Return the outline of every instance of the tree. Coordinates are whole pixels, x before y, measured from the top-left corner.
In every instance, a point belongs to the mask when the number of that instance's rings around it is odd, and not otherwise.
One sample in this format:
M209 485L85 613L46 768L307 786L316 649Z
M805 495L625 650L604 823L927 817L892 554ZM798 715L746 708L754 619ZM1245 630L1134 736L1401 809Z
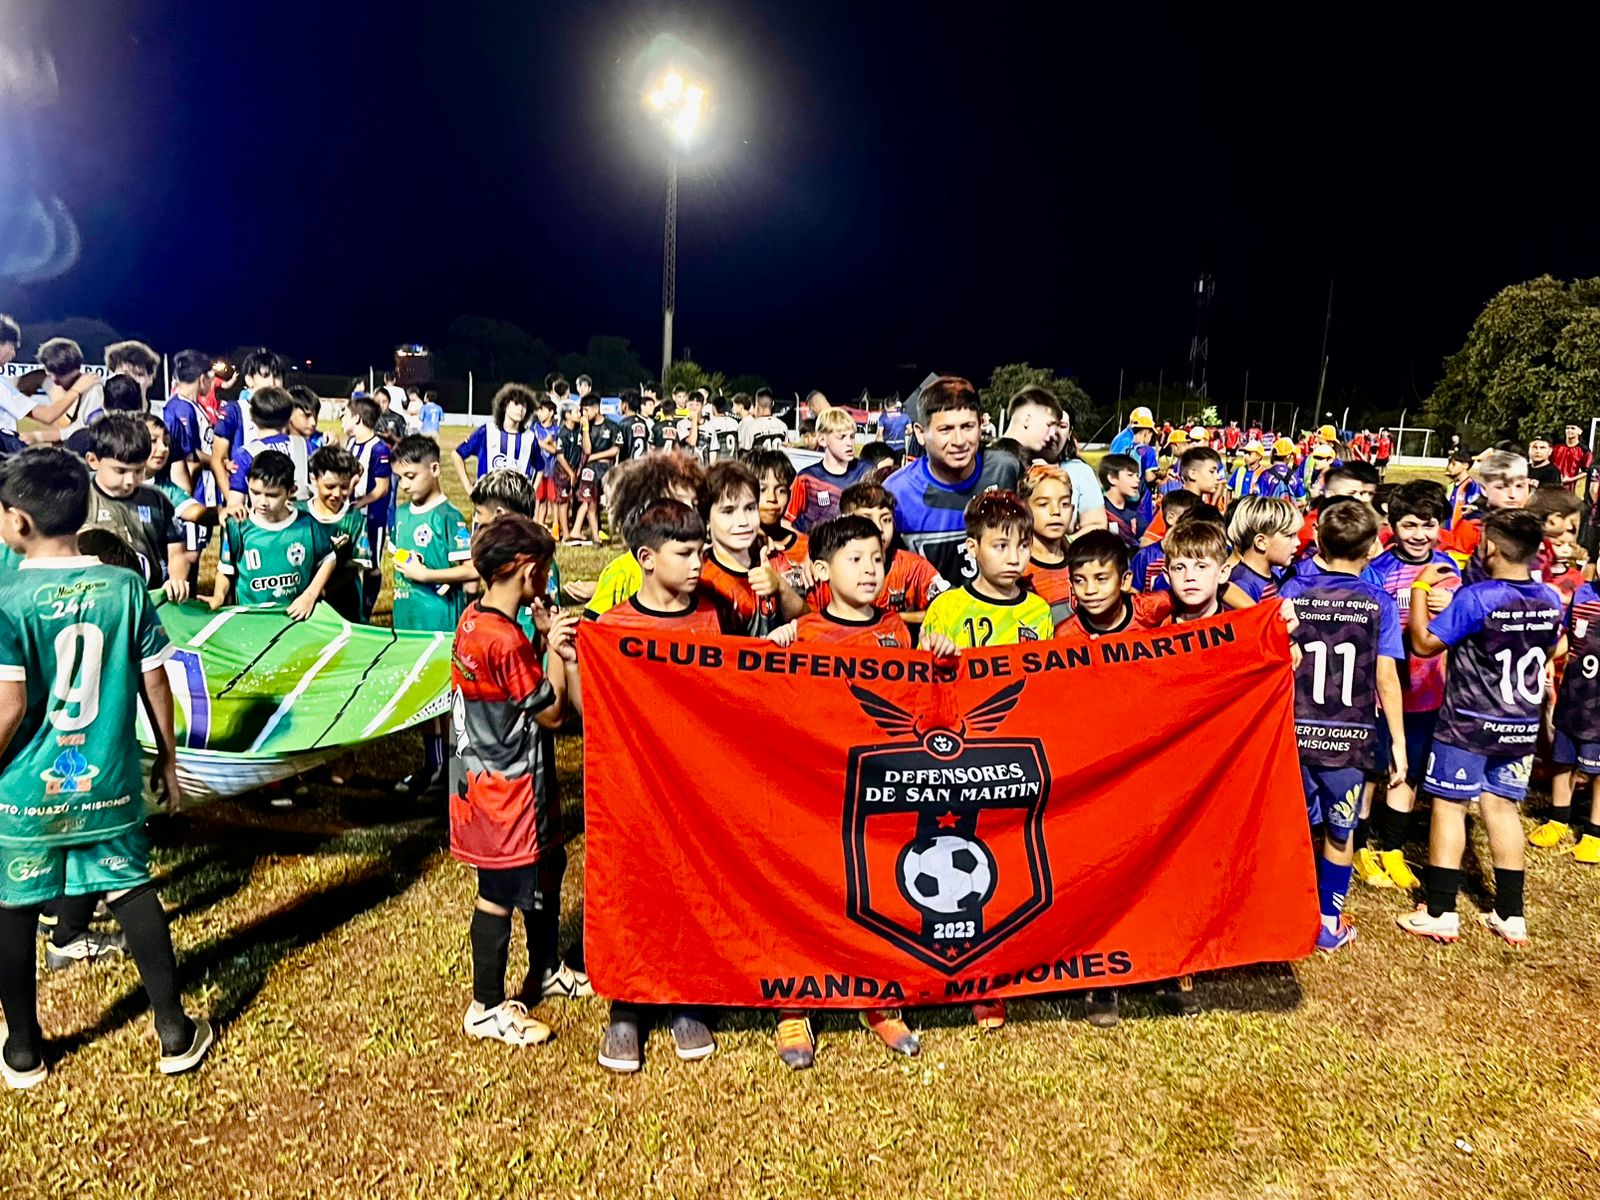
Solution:
M1463 347L1445 360L1443 375L1426 404L1427 417L1436 425L1450 422L1475 439L1525 438L1558 430L1569 421L1580 421L1596 413L1600 384L1600 277L1566 283L1547 275L1505 288L1489 301L1472 325Z
M514 324L491 318L462 315L452 321L441 357L452 373L463 375L470 370L487 383L518 381L539 384L552 367L555 355L551 347Z
M635 389L650 377L626 338L615 335L598 335L589 337L585 352L562 355L558 367L569 381L585 374L590 376L597 391L607 394L615 394L625 389Z
M987 385L979 390L980 402L998 424L1003 426L1007 409L1013 396L1027 386L1034 385L1048 390L1059 400L1071 419L1073 428L1082 437L1093 416L1093 404L1088 395L1074 379L1056 376L1049 368L1034 367L1025 362L995 367Z
M672 389L680 383L691 392L703 387L715 393L725 390L726 377L720 372L708 372L698 364L690 360L681 360L671 364L662 383L665 390L670 396Z
M752 395L761 388L770 386L764 377L756 374L743 374L728 379L725 385L725 390L730 396L742 393Z

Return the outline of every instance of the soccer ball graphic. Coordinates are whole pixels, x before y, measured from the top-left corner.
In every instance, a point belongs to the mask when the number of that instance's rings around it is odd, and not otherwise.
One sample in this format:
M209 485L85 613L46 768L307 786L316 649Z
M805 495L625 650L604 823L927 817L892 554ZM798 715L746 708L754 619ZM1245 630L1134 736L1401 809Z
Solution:
M916 908L947 915L972 911L981 905L992 892L994 884L994 862L988 850L981 842L957 835L946 834L913 843L903 852L899 867L899 882L903 894Z

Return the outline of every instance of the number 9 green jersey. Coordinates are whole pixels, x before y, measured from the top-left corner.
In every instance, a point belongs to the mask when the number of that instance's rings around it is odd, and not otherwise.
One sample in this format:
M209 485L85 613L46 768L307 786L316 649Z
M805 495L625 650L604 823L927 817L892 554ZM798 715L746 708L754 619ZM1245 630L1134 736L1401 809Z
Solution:
M142 768L135 725L142 673L162 665L172 650L141 578L133 572L81 557L28 560L0 578L0 681L25 684L26 713L8 745L0 753L0 845L37 847L95 842L140 823L144 817Z

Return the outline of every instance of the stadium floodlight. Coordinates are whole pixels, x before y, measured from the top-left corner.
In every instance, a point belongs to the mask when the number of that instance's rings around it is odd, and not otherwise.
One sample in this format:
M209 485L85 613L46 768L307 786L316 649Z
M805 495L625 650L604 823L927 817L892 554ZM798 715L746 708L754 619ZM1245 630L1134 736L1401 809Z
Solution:
M664 384L672 359L673 324L675 299L677 243L677 197L678 155L693 147L697 135L703 131L708 105L708 92L704 84L686 78L682 68L668 67L656 84L645 93L645 106L664 134L668 147L668 179L664 235L662 380Z

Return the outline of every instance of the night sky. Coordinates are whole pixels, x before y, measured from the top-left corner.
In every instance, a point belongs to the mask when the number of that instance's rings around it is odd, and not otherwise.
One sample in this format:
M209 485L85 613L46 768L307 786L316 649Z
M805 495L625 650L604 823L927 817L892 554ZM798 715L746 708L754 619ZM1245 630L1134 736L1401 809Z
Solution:
M1455 15L1397 17L1393 8L1288 11L1218 18L1194 5L1167 14L1134 6L851 4L400 4L380 19L371 4L60 0L41 29L62 76L61 103L35 118L34 181L63 197L84 233L82 259L60 279L0 293L25 318L95 315L166 350L262 342L336 370L380 362L399 340L439 341L457 313L502 316L566 351L601 331L631 337L646 365L658 361L663 151L646 134L635 62L658 32L675 32L709 56L717 138L682 180L678 344L714 369L764 374L778 389L885 390L930 367L984 378L993 364L1024 359L1078 375L1099 403L1114 400L1118 379L1185 378L1195 275L1217 278L1210 328L1212 391L1236 399L1248 368L1252 400L1302 401L1314 393L1329 277L1336 277L1329 388L1385 408L1417 403L1485 300L1502 285L1547 271L1566 278L1600 273L1592 93L1583 37Z

